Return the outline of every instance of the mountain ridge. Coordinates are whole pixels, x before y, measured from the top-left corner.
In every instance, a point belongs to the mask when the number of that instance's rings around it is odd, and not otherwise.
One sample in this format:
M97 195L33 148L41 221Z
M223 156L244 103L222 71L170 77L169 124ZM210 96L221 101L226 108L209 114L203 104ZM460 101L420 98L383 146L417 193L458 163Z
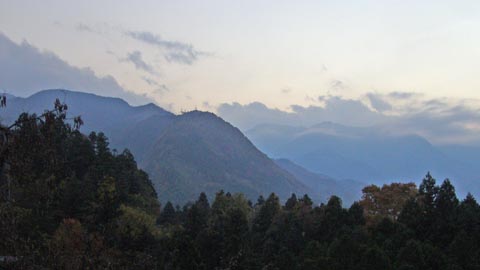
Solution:
M396 182L419 182L428 170L442 178L450 178L457 188L460 194L465 195L469 192L480 194L480 188L474 184L479 180L480 171L477 166L473 166L471 160L478 156L472 147L450 146L451 147L434 145L424 138L415 134L392 134L383 130L381 126L363 127L352 127L326 122L309 127L283 126L263 124L246 131L246 135L263 151L273 158L286 158L313 172L326 174L336 179L354 179L365 183L381 185L385 183Z
M220 189L232 192L243 192L253 200L259 195L267 196L273 191L285 200L292 193L302 194L307 192L315 199L316 195L292 175L277 165L266 155L260 151L239 129L212 113L196 111L175 115L151 103L139 106L132 106L119 98L113 98L62 89L51 89L38 92L26 98L11 98L6 109L0 112L0 117L10 117L12 122L23 111L41 113L47 108L52 108L56 98L66 102L69 108L68 115L81 115L85 123L81 130L85 133L92 131L103 132L110 138L110 147L116 149L128 148L136 158L138 163L151 177L161 202L171 200L177 203L184 203L195 198L201 192L206 191L211 198Z
M233 126L214 114L208 112L192 111L178 116L177 120L165 129L159 139L153 146L143 166L152 173L152 179L161 180L156 182L161 193L159 197L175 199L177 195L181 197L190 197L200 192L205 191L211 196L220 189L242 192L254 201L259 195L268 196L270 192L275 192L282 198L286 198L292 193L309 193L309 189L287 172L280 168L266 155L258 150L239 129ZM178 186L191 187L182 191L178 191ZM197 157L198 153L202 153L202 157ZM170 161L165 164L159 161ZM192 186L192 180L196 185Z

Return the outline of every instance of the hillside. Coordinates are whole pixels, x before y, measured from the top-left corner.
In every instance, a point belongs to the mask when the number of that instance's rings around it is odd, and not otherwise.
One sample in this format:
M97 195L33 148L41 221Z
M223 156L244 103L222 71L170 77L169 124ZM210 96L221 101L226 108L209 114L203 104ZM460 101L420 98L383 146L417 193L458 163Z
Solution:
M123 100L118 98L107 97L81 92L59 89L51 89L38 92L26 98L16 97L9 96L8 101L8 106L0 111L0 121L8 123L14 122L21 112L37 113L41 113L47 108L51 108L56 98L63 102L67 103L68 109L67 117L81 115L85 124L82 128L82 132L87 134L92 131L100 131L105 133L110 139L111 147L119 150L127 148L134 154L138 161L142 160L143 154L148 147L148 142L156 139L163 128L173 120L174 116L173 114L153 104L149 104L141 106L132 106ZM141 137L142 140L134 139Z
M204 190L210 196L221 189L228 191L241 192L247 195L250 199L254 200L260 195L268 196L269 193L274 192L282 198L286 198L293 192L300 194L307 193L308 189L291 175L278 167L274 162L256 148L238 129L211 113L193 111L177 117L174 123L164 130L159 139L153 147L142 165L150 174L162 201L167 200L184 202Z
M232 192L243 192L254 201L260 193L265 196L275 191L282 199L286 199L292 192L301 193L309 193L315 199L315 193L308 189L291 175L277 166L274 162L261 152L237 129L213 114L196 111L177 116L153 104L141 106L131 106L121 99L105 97L85 93L66 90L44 90L27 98L9 97L7 108L0 111L2 122L13 122L21 112L40 113L46 108L51 108L56 97L69 105L67 117L81 115L85 123L81 130L85 135L92 131L103 131L110 139L110 148L120 151L127 147L133 154L141 167L150 175L161 202L171 200L176 203L183 203L196 197L200 192L205 191L211 196L221 189Z
M465 195L468 191L478 195L480 191L474 184L478 179L479 169L471 164L475 157L474 150L466 151L467 147L453 146L445 147L433 145L423 138L415 135L400 135L392 134L383 131L381 126L375 127L350 127L329 122L325 122L311 127L295 127L263 124L247 131L246 135L263 151L273 158L286 158L290 160L312 172L328 175L336 179L352 179L366 183L381 184L394 181L407 182L411 181L418 182L426 172L430 171L444 179L449 178L453 180L458 189L460 194Z
M158 239L159 231L155 224L160 210L157 195L147 174L138 168L135 159L129 151L114 153L108 147L108 139L102 134L86 136L66 123L63 112L56 110L40 118L29 115L22 115L18 124L7 132L8 128L0 124L2 135L8 138L0 149L0 240L0 269L132 269L138 259L130 254L143 254L152 249L152 241Z
M361 197L361 189L366 186L366 184L352 180L338 180L328 176L317 173L314 173L298 165L287 159L275 159L276 164L293 175L294 176L311 190L319 194L320 200L322 202L326 202L333 195L340 197L345 205L351 205L354 201L358 201Z
M470 195L460 202L455 193L455 188L447 179L439 185L430 174L426 175L418 189L411 185L398 183L380 188L370 187L361 201L346 206L336 195L316 206L307 196L291 196L284 204L274 193L252 204L244 194L219 192L210 200L201 192L197 200L176 208L169 202L161 209L151 181L146 173L139 169L131 152L114 153L108 149L108 138L101 134L85 136L65 123L63 112L57 110L39 118L23 115L20 122L8 132L8 140L0 150L0 252L0 269L276 269L280 270L317 269L358 269L362 270L407 269L478 269L478 256L480 237L480 207L474 197ZM254 187L268 179L270 185L280 192L285 188L297 188L294 183L236 129L213 114L194 111L180 116L177 121L165 130L159 142L160 149L152 149L152 153L167 152L168 161L192 155L191 161L167 163L177 172L190 172L193 167L198 175L212 171L212 179L229 172L229 183L237 183L243 176ZM335 184L333 179L309 172L287 160L277 162L314 186L327 186ZM255 174L263 177L258 183L252 178ZM258 170L270 168L270 175ZM161 143L174 144L167 149ZM0 125L2 132L9 129ZM171 132L180 132L180 137Z

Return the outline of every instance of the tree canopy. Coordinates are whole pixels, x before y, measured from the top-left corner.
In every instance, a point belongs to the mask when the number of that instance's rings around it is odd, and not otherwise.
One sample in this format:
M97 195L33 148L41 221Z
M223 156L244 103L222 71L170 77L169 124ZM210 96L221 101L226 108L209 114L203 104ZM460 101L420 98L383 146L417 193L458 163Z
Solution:
M470 193L462 202L457 198L454 187L448 179L437 185L433 176L427 174L418 188L412 183L365 187L362 200L346 207L342 205L342 199L333 195L325 204L315 205L307 195L293 195L284 203L273 193L252 203L242 194L219 191L211 202L203 192L196 200L181 207L168 202L161 208L148 175L138 168L133 156L127 149L119 153L109 148L108 138L101 133L82 134L76 125L72 128L61 104L55 104L56 109L41 115L22 114L12 128L1 126L2 133L9 132L2 142L0 161L0 257L0 268L15 269L271 269L466 269L480 269L480 206Z

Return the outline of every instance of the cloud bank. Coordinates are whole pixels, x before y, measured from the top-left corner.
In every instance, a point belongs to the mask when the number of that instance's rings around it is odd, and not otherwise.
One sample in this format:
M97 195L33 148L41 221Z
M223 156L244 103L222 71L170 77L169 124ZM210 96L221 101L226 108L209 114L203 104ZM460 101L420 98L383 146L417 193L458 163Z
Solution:
M59 88L84 91L106 96L113 96L122 98L133 104L143 104L152 101L144 96L130 92L120 86L116 80L111 76L99 77L89 68L81 68L75 67L62 60L56 55L50 52L41 51L29 44L25 41L20 44L16 44L7 37L0 33L0 90L5 91L17 96L28 96L40 90L46 89Z
M453 144L480 145L480 139L478 135L480 131L480 102L476 100L455 100L442 98L436 99L424 99L422 95L411 93L393 92L386 94L367 93L363 98L357 100L344 98L337 96L322 96L318 98L322 105L305 107L298 105L292 105L289 112L273 108L269 108L260 102L256 102L244 105L237 103L225 103L220 105L217 110L220 116L245 131L261 124L270 124L308 127L323 122L335 122L343 125L365 127L375 127L381 130L396 135L415 134L425 137L431 142L437 144Z

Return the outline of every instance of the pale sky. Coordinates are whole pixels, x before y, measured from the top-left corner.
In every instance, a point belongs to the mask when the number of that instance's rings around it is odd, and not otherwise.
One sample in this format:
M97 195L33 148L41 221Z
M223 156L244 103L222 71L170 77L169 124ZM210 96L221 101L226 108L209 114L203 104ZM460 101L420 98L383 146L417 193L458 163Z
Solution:
M243 104L258 101L272 108L288 110L290 105L319 105L319 96L340 96L345 98L362 99L369 93L384 95L394 92L411 92L430 98L480 99L480 1L390 1L386 0L376 1L244 1L117 1L14 1L0 0L0 32L18 45L24 41L40 50L53 53L73 67L89 68L99 77L112 76L123 89L149 97L161 106L176 111L194 109L214 110L219 104L236 102ZM33 92L41 89L26 89Z

